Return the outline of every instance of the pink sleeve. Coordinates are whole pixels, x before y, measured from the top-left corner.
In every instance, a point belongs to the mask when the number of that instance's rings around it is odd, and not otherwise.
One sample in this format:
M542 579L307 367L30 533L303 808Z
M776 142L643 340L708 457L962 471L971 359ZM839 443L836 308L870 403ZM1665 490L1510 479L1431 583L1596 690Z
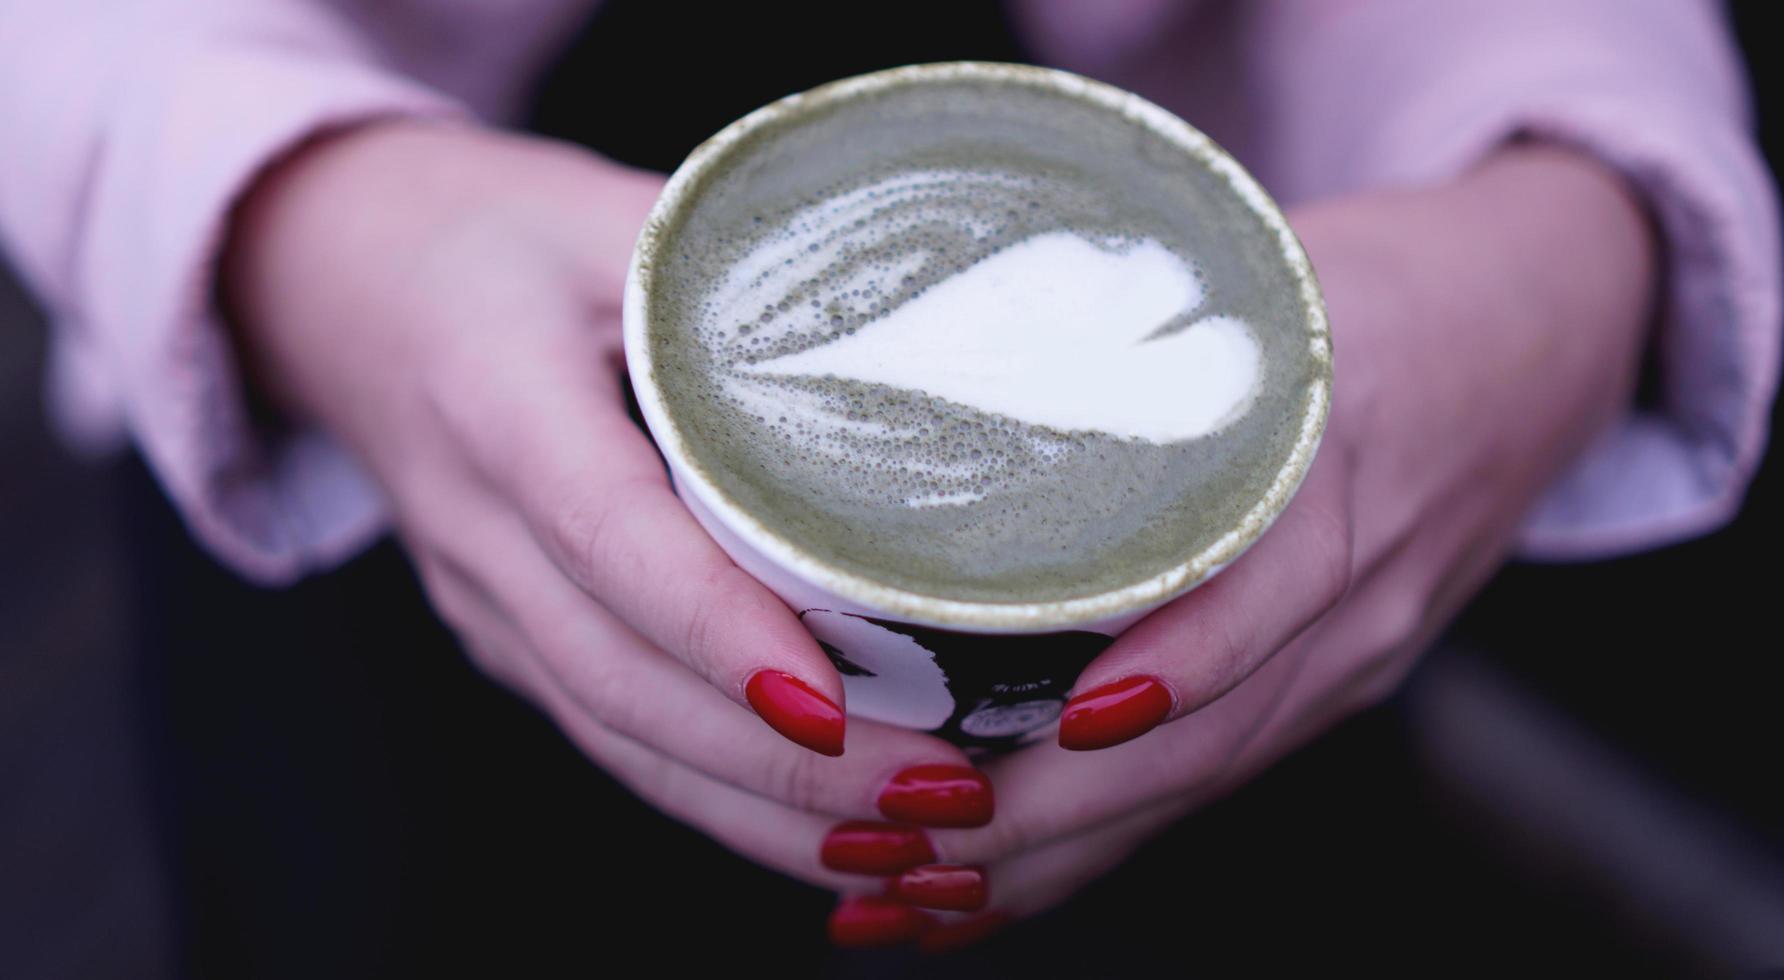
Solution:
M1456 174L1510 136L1528 134L1577 146L1619 170L1644 195L1662 234L1666 267L1662 311L1651 341L1659 382L1654 402L1635 404L1547 492L1523 529L1522 552L1530 558L1567 559L1608 555L1666 543L1713 529L1734 515L1762 454L1779 365L1781 274L1776 193L1748 130L1742 71L1715 4L1701 0L1356 0L1321 4L1278 0L1252 8L1246 30L1250 113L1269 122L1251 134L1262 178L1289 199L1304 199L1377 185L1430 181Z
M262 167L311 135L368 118L395 114L456 116L459 103L386 70L360 36L320 4L283 0L186 0L148 4L82 0L0 0L0 235L9 256L39 296L54 326L50 387L59 423L77 443L97 450L133 437L198 538L241 572L264 581L285 581L357 548L381 526L381 502L374 487L336 446L316 432L263 433L249 417L232 351L212 302L212 271L231 204Z

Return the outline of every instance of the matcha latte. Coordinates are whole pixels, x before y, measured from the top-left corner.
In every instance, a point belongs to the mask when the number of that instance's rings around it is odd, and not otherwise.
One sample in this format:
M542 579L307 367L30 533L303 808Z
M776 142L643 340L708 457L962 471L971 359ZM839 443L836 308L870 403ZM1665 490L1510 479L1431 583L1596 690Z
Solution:
M641 245L649 386L677 434L679 455L719 499L819 566L908 594L974 604L1047 603L1103 594L1166 575L1197 555L1213 555L1258 516L1260 501L1286 502L1323 420L1331 369L1323 313L1301 250L1257 187L1218 148L1153 106L1089 100L1039 69L971 65L829 99L821 88L752 116L679 187L679 205L655 216Z

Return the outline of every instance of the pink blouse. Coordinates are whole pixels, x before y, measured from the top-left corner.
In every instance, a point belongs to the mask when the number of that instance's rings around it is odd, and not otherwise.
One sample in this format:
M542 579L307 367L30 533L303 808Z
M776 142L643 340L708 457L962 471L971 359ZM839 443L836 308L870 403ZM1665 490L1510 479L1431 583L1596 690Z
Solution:
M1658 406L1631 409L1550 488L1522 532L1525 556L1578 559L1652 546L1714 528L1733 514L1761 455L1780 354L1780 265L1775 193L1747 129L1742 73L1716 6L1707 0L1206 0L1017 0L1012 7L1029 47L1051 63L1127 86L1169 107L1221 140L1286 204L1377 186L1435 181L1457 173L1513 132L1534 132L1596 153L1643 191L1666 237L1667 303L1653 338L1664 379ZM320 129L390 114L510 118L536 72L593 10L590 0L0 0L0 242L44 303L54 326L51 378L55 418L73 444L98 452L135 440L200 540L248 577L280 582L343 560L385 527L380 492L345 451L319 430L266 442L249 423L234 356L212 301L212 272L229 205L269 161Z

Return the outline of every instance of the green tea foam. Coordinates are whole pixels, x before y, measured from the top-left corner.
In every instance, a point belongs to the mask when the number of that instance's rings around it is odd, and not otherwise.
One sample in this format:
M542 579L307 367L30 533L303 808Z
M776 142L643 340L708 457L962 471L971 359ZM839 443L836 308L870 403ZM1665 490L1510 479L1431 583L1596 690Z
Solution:
M765 130L702 187L656 270L649 339L656 382L696 464L730 497L778 534L833 565L920 594L988 602L1050 601L1114 589L1180 562L1235 525L1287 459L1318 372L1296 286L1273 235L1216 174L1140 125L1049 92L963 86L896 90Z

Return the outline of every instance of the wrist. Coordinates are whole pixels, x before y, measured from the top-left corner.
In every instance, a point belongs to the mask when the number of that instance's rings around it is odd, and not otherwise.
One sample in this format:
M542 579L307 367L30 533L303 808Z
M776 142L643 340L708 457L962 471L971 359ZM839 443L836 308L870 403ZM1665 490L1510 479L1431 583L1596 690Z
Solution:
M313 138L264 171L235 209L219 269L219 300L255 389L282 414L339 428L343 389L356 385L368 399L418 362L450 296L512 287L523 276L540 291L622 278L635 225L602 221L604 205L615 198L616 174L654 197L654 184L579 149L558 143L455 124L392 118Z
M1525 377L1630 374L1652 316L1657 270L1655 235L1637 198L1616 174L1590 158L1561 148L1514 144L1453 182L1438 187L1361 196L1315 207L1296 220L1333 308L1342 382L1353 382L1373 400L1418 390L1401 384L1410 368L1423 368L1474 393Z
M1503 404L1518 416L1535 409L1548 412L1547 426L1532 427L1546 442L1534 448L1516 426L1499 426L1500 437L1515 442L1507 451L1543 450L1550 475L1631 402L1642 351L1656 314L1659 273L1657 234L1637 194L1618 173L1589 155L1559 146L1517 142L1505 147L1447 189L1449 222L1465 236L1479 235L1468 276L1472 329L1496 333L1490 372L1472 372L1481 404Z
M1331 316L1335 354L1333 414L1327 440L1354 454L1357 498L1384 512L1364 537L1383 542L1414 526L1420 514L1460 495L1489 493L1515 507L1534 498L1595 433L1628 404L1653 302L1656 245L1641 208L1617 175L1585 157L1557 148L1516 144L1447 185L1338 199L1297 213L1294 221L1318 272Z
M368 207L366 198L379 196L382 144L421 124L400 120L380 120L318 134L301 143L260 172L233 208L217 271L217 297L252 394L287 417L310 417L313 397L304 384L299 329L325 329L313 314L321 300L320 291L338 288L334 267L359 264L355 254L378 242L376 210Z
M1556 330L1585 320L1602 340L1639 339L1652 319L1656 298L1659 268L1657 233L1638 194L1617 172L1590 155L1562 146L1522 142L1508 145L1450 186L1459 220L1482 230L1482 251L1495 259L1491 268L1516 289L1503 291L1496 316L1536 319Z

